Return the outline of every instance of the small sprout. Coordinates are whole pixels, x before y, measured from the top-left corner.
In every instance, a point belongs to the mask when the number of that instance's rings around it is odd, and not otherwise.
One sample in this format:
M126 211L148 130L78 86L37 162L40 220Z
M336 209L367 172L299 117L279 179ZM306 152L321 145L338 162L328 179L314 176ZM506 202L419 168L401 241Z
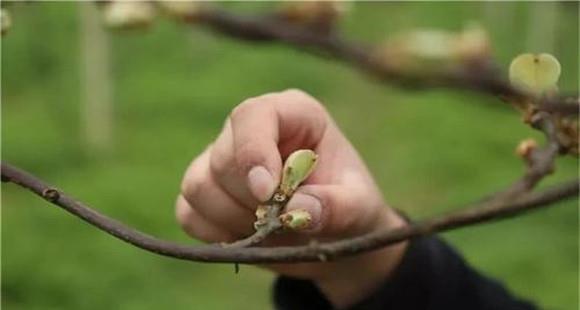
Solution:
M0 8L0 31L1 35L3 35L7 33L7 31L11 28L12 24L12 20L10 14L6 9L2 8L1 10Z
M267 220L268 206L263 205L259 205L256 210L255 214L257 219L254 223L254 228L257 230L261 227L267 224Z
M299 150L292 153L287 159L284 166L281 183L279 187L282 194L289 197L297 188L310 174L313 170L316 164L318 156L313 151L304 149L306 150Z
M104 22L109 27L117 29L126 29L141 28L149 26L153 22L155 15L155 8L152 3L143 1L117 1L108 2L104 8Z
M530 138L528 139L522 140L518 145L516 149L516 154L520 157L526 159L528 159L531 154L538 146L537 142L534 139Z
M310 214L306 211L302 209L296 209L298 210L293 210L283 214L279 216L279 218L283 225L285 227L292 230L302 230L308 228L312 222L312 218Z
M261 205L257 207L255 214L257 219L260 220L265 219L267 212L267 206Z
M157 1L157 3L162 10L169 15L176 18L189 20L194 19L203 11L204 7L204 3L197 1L192 1L188 0L182 1L169 1L164 0L160 1Z
M549 54L528 54L522 54L513 59L509 68L509 75L510 81L513 86L532 93L538 96L547 94L551 94L557 91L557 84L561 72L561 68L560 64L556 58Z

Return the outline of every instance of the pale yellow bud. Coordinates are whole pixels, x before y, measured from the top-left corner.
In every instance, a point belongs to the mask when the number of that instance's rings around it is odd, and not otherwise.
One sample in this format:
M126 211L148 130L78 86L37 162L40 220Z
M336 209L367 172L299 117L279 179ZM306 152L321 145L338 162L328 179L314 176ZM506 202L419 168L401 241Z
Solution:
M479 24L473 24L473 23L466 26L461 34L458 35L455 44L455 55L461 60L470 60L485 59L490 55L491 47L488 34Z
M516 149L516 154L521 157L524 158L529 158L530 155L538 146L537 142L534 139L530 138L528 139L522 140L518 145Z
M106 4L104 8L104 21L107 26L113 28L120 29L139 28L148 26L153 22L155 15L155 8L152 3L143 1L113 1Z
M308 24L316 23L322 19L328 22L332 22L341 17L350 10L352 6L350 2L346 1L298 1L296 2L285 2L282 6L280 12L283 17L288 20L294 22Z

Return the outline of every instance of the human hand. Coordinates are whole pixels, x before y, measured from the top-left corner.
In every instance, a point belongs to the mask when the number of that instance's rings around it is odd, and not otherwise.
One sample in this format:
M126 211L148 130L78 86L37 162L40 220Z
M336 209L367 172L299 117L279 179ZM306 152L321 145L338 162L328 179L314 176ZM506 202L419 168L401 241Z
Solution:
M194 160L186 171L176 209L177 219L189 236L208 242L231 242L252 234L255 210L259 203L268 200L278 185L281 175L283 159L297 149L312 149L319 155L318 163L312 174L294 194L286 207L286 211L304 209L313 217L310 226L298 232L268 237L267 246L306 244L309 240L330 241L361 235L380 228L401 226L406 224L392 209L387 207L378 188L356 151L341 132L323 106L307 94L296 90L289 90L278 93L272 93L246 100L233 110L218 138L200 155ZM336 307L348 306L365 297L394 270L403 255L406 243L401 243L387 248L331 262L290 264L270 264L265 266L280 274L313 280Z

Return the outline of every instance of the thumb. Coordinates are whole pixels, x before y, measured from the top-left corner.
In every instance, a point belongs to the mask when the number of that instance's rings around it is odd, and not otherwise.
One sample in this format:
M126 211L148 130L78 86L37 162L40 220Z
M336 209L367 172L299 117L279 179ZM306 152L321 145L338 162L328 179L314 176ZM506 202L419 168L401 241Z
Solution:
M376 227L380 214L385 214L379 210L386 209L380 201L369 201L368 197L373 195L366 195L363 189L344 185L305 185L298 189L286 206L286 212L294 210L303 210L309 213L312 219L308 228L303 233L325 237L338 238L358 235L363 234L372 230Z

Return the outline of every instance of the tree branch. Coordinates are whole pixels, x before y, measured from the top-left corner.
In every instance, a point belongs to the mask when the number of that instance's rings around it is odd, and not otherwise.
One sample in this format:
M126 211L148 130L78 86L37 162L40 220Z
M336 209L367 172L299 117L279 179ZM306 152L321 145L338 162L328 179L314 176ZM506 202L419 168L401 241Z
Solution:
M490 59L483 59L479 62L467 65L461 68L425 75L420 77L406 75L376 60L373 56L373 49L368 46L347 40L333 32L323 32L283 20L274 15L256 16L243 16L234 14L215 8L209 8L200 13L198 17L188 20L191 24L205 26L219 34L233 38L257 43L264 42L278 42L320 56L331 57L372 75L385 82L397 84L401 86L418 88L427 87L443 87L461 89L468 89L505 98L513 98L518 100L529 99L536 102L530 95L510 85ZM565 96L553 98L537 105L540 110L557 111L562 114L568 114L577 115L580 108L577 93L572 96Z
M136 230L101 214L42 181L29 173L2 162L1 174L3 182L11 182L25 188L103 231L117 238L147 251L174 258L193 261L243 263L299 262L329 260L376 249L408 239L513 216L531 210L545 207L552 203L577 196L580 184L579 180L570 181L537 193L528 193L510 201L490 201L478 204L477 208L471 208L411 224L402 228L382 230L358 237L329 243L290 247L263 248L257 247L243 248L235 247L225 248L218 244L205 245L192 247L161 240Z

